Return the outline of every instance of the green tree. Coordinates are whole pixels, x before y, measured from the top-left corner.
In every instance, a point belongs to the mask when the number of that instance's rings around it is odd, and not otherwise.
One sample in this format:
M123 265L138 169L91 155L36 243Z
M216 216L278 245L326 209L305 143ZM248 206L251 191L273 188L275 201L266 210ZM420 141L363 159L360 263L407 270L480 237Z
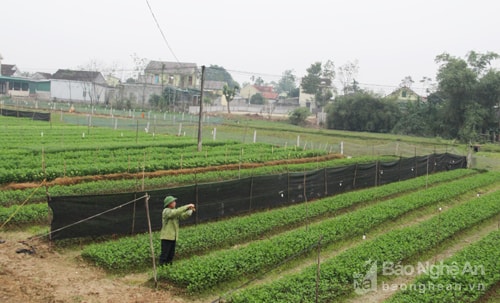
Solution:
M299 107L289 113L289 122L294 125L305 125L306 123L307 118L310 114L310 112L308 108L304 107Z
M457 138L467 142L477 137L476 133L484 133L493 128L497 128L495 114L495 106L499 103L500 76L497 71L491 68L491 61L498 58L497 54L490 52L482 54L471 51L467 54L466 59L456 58L446 53L436 56L436 62L441 64L438 70L437 78L438 84L438 90L445 100L445 104L443 109L446 114L445 119L446 128L443 133L444 137ZM477 119L477 121L471 121L471 119Z
M489 70L480 80L476 89L476 94L478 102L486 111L483 118L480 121L480 128L483 132L490 131L500 132L500 72L495 70Z
M231 75L224 67L216 65L210 65L210 67L206 68L205 71L205 80L212 81L218 81L225 82L230 87L234 87L238 86L239 88L239 84L233 79Z
M203 104L207 105L211 105L213 104L213 100L212 98L208 96L204 96L203 100Z
M327 107L327 128L334 129L354 131L362 131L388 133L392 130L401 117L401 113L398 106L392 102L383 100L366 93L361 92L337 97L334 102Z
M155 94L151 95L150 96L148 102L152 108L159 109L161 109L162 103L162 99L164 99L160 96Z
M282 76L279 81L276 89L277 93L282 94L280 93L285 93L288 95L286 96L291 96L296 89L297 88L296 81L297 77L293 74L293 70L285 70L282 75Z
M392 131L394 133L398 134L422 136L424 137L429 136L435 136L434 123L432 122L442 120L436 118L436 112L435 103L428 101L426 102L416 101L407 103L405 112L397 122Z
M291 91L290 92L288 95L288 97L293 98L298 98L300 94L300 89L301 88L297 87Z
M252 76L252 80L254 81L254 85L258 86L262 86L266 83L265 82L260 76L256 78Z
M261 93L257 93L257 94L252 95L250 99L250 103L253 104L259 104L261 105L265 103L265 100Z
M403 79L402 80L400 84L400 87L404 87L411 88L412 84L413 86L414 81L411 76L407 76Z
M480 75L490 70L489 68L491 65L491 61L492 61L499 58L499 54L492 52L488 52L485 54L478 53L474 51L470 51L467 55L467 61L468 63L476 74Z
M227 103L227 107L229 115L230 113L230 102L233 100L239 89L239 86L233 86L232 88L227 85L224 85L223 90L223 95L225 96Z
M479 139L479 131L478 131L480 127L481 121L487 114L486 109L482 107L477 103L472 103L466 106L464 124L459 130L458 134L462 141L467 142L477 142Z
M332 61L328 60L325 64L318 62L313 63L307 70L307 75L302 78L301 86L305 93L315 95L315 102L317 107L320 108L324 106L329 102L333 95L333 91L335 91L335 87L332 85L335 75L334 65Z
M176 103L176 99L177 101L179 99L179 95L176 88L168 86L169 87L165 87L163 91L163 99L164 109L173 109Z
M357 81L356 83L355 78L357 75L359 70L358 61L356 60L353 62L348 62L345 64L339 67L338 70L339 80L342 85L342 91L344 95L351 93L356 91L357 87Z

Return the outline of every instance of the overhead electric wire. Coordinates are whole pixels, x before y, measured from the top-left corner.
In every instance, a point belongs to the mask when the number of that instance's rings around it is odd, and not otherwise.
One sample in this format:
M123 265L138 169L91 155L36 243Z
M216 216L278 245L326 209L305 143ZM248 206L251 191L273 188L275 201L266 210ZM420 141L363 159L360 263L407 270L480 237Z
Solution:
M163 39L171 53L175 59L177 63L181 63L180 62L175 54L172 49L166 38L164 33L160 26L152 9L150 5L148 0L146 0L147 5L152 16L163 38Z

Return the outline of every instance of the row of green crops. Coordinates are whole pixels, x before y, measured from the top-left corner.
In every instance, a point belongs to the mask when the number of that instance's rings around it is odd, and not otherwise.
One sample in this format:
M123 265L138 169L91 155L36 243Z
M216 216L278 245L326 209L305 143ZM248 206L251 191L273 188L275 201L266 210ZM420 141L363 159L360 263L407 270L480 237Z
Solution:
M488 173L478 176L462 179L378 203L372 206L314 224L307 229L302 228L286 232L269 239L253 242L243 247L225 250L177 262L168 268L160 268L158 278L168 280L182 287L186 287L189 292L198 292L209 288L226 281L230 281L242 276L261 271L280 263L300 252L313 247L320 237L322 245L328 245L336 241L367 233L373 228L383 223L396 218L421 207L438 203L443 203L465 193L491 184L500 181L500 173Z
M49 208L47 204L29 204L22 206L18 205L9 207L8 208L0 207L0 225L9 226L20 226L25 225L29 223L42 223L46 224L49 223Z
M0 128L2 162L0 164L0 183L40 181L44 179L52 180L58 177L65 177L122 173L201 167L226 164L249 163L259 163L271 161L314 157L329 154L326 149L307 150L296 146L280 146L262 143L244 144L234 141L222 141L204 140L202 152L198 151L197 141L192 138L164 135L154 135L149 133L128 131L119 131L107 128L90 128L59 123L51 123L6 117L1 116L0 121L4 122Z
M435 268L420 276L403 291L397 293L386 302L401 302L474 302L480 298L491 286L500 281L500 231L496 230L479 241L467 247L442 263L435 265Z
M414 226L391 231L370 241L365 242L321 263L321 270L319 282L316 287L317 273L317 266L310 266L296 274L291 274L268 284L244 289L240 292L233 293L229 301L234 302L314 302L318 293L318 300L322 302L331 302L353 293L356 287L360 287L359 283L364 284L362 279L373 265L389 263L397 264L435 247L459 232L467 229L484 220L496 215L500 212L500 190L471 200L467 203L456 206ZM381 274L382 266L377 266L377 273Z
M338 167L360 163L371 163L377 161L390 161L395 159L392 157L385 157L381 158L367 157L352 159L343 158L337 160L334 156L333 160L317 161L311 158L311 162L298 164L278 165L268 165L256 167L248 169L243 168L232 170L218 170L186 174L171 174L159 177L140 179L103 180L95 181L90 181L68 185L48 185L47 192L52 196L61 196L103 194L122 192L128 192L148 190L186 185L231 180L253 176L279 174L293 172L301 172L329 167ZM7 206L21 203L28 199L30 203L37 203L47 200L46 193L42 190L34 191L31 187L23 190L18 189L4 190L0 191L0 206Z
M57 152L52 152L47 150L29 151L14 150L2 155L3 160L0 164L0 183L40 181L44 179L51 180L60 177L70 177L121 173L152 172L160 170L167 170L187 168L194 168L243 163L259 163L278 160L286 160L304 158L311 158L328 154L324 151L315 151L292 148L281 148L265 144L244 144L229 143L225 145L214 145L206 144L203 152L198 152L194 143L188 147L176 148L168 144L154 146L124 147L120 149L108 149L104 146L97 147L93 150L72 150Z
M306 214L311 218L334 213L341 209L394 195L400 193L423 188L428 184L434 184L468 176L475 176L477 171L461 169L439 173L373 188L350 192L326 198L314 202L300 204L242 217L237 217L227 220L180 228L176 252L179 257L186 256L232 245L264 235L280 229L293 227L304 223ZM133 237L127 237L114 241L89 245L82 250L82 257L108 270L119 270L146 267L151 259L148 235L138 235ZM155 242L155 251L159 251L159 234L154 232Z

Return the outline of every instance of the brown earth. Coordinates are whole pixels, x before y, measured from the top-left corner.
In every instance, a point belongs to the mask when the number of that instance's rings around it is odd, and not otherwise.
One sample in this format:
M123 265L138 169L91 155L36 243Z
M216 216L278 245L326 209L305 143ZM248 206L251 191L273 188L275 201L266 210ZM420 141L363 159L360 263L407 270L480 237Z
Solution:
M27 302L32 303L58 303L75 302L98 303L159 302L172 303L191 302L186 301L164 287L155 289L154 283L150 283L150 274L135 274L123 276L111 275L98 268L89 265L81 259L78 249L55 249L42 240L31 240L25 242L30 236L24 232L1 232L0 238L0 265L0 302L7 303ZM31 250L33 246L35 253L18 253L17 250Z
M58 178L52 181L47 181L47 186L62 185L71 185L86 182L105 180L115 180L144 178L152 178L170 175L193 174L214 171L220 171L257 168L257 167L290 164L297 164L313 162L319 162L343 158L343 156L339 154L328 154L328 155L311 158L307 158L271 161L262 163L253 163L231 164L226 165L202 167L185 169L167 170L163 170L151 172L137 173L122 173L103 175L99 175L76 177L70 177ZM0 190L19 190L39 187L41 183L30 182L28 183L11 183L0 186Z

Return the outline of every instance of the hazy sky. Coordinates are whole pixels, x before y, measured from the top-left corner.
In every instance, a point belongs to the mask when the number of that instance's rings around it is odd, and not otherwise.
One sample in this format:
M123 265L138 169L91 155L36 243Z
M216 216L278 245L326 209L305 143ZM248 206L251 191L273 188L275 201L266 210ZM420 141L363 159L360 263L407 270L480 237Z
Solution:
M73 69L88 66L93 62L104 68L116 68L118 77L126 77L134 68L133 55L150 60L189 62L202 66L218 65L224 67L239 82L250 81L250 76L261 77L267 82L278 81L285 70L291 70L300 78L314 62L332 60L336 67L358 60L359 70L357 79L363 87L378 91L395 89L407 75L415 81L414 88L418 91L423 76L435 79L438 66L434 61L435 57L444 52L463 59L470 50L483 53L489 51L500 53L500 2L496 0L423 0L419 1L393 0L307 0L255 0L251 1L227 0L98 0L1 0L0 5L0 28L1 33L0 52L4 64L15 64L23 72L54 72L59 68Z

